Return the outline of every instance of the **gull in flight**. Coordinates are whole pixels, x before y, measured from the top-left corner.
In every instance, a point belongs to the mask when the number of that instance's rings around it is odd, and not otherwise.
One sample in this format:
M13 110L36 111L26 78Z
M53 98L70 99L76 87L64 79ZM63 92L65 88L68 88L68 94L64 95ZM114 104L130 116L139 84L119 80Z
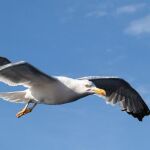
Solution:
M18 118L26 114L31 112L38 104L45 104L52 105L69 103L77 100L86 96L95 94L99 95L103 97L107 103L114 104L119 104L122 111L126 111L129 114L141 121L144 117L149 115L150 111L148 107L136 90L127 82L123 79L114 77L106 77L92 76L84 77L76 79L71 78L62 76L50 76L44 73L32 65L26 62L21 61L14 63L4 57L0 57L0 81L11 86L18 86L20 85L26 87L26 90L22 91L6 92L0 94L0 98L11 102L18 103L25 103L25 107L20 111L16 115Z

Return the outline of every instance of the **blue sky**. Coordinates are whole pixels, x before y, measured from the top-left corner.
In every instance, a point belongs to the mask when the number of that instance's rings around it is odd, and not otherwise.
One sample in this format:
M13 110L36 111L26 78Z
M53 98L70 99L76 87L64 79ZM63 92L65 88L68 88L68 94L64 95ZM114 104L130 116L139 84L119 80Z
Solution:
M63 75L73 77L79 77L89 75L118 76L126 79L138 90L150 107L150 96L149 92L150 86L150 82L149 78L150 74L149 68L150 46L149 37L150 39L150 19L149 2L145 0L126 0L122 1L118 0L48 0L0 0L0 55L7 57L14 61L24 60L29 62L51 75ZM52 106L40 105L30 114L20 119L16 119L15 114L24 106L19 104L14 104L3 101L0 101L0 128L1 126L0 141L1 149L5 150L14 149L30 150L31 149L41 150L42 149L46 150L50 149L55 150L97 150L101 149L106 150L131 150L135 149L138 150L150 148L149 139L150 120L147 116L142 123L133 118L125 113L121 112L119 108L110 106L105 104L104 100L94 96L90 96L76 102L59 106ZM11 87L1 84L1 91L6 91L17 90L18 88Z

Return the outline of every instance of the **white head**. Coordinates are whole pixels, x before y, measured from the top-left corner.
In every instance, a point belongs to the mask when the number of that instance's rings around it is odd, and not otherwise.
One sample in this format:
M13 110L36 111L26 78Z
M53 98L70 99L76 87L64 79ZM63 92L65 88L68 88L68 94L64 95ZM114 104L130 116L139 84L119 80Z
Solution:
M78 80L76 85L75 90L76 91L79 93L95 94L98 94L102 96L106 96L106 91L103 89L98 88L93 84L94 83L88 80Z
M94 83L88 80L82 80L74 79L66 77L57 77L58 81L59 80L66 86L70 89L72 89L75 93L82 94L98 94L102 96L106 96L106 91L103 89L98 88L93 84Z

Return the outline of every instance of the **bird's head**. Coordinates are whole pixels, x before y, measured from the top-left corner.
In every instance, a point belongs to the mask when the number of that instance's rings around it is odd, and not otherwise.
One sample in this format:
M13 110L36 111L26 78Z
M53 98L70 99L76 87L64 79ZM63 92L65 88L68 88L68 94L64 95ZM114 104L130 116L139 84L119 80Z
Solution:
M106 96L106 91L104 89L98 88L93 84L94 83L88 80L85 80L83 84L84 87L83 87L85 91L89 94L97 94L101 96Z

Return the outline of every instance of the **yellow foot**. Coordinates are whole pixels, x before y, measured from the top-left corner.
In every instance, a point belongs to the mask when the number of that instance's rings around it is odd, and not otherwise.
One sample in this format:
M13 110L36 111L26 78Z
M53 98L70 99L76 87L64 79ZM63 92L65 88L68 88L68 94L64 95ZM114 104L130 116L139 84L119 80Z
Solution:
M27 114L31 112L32 110L29 108L25 108L27 109L24 109L17 113L16 116L18 118L22 117L22 116Z

